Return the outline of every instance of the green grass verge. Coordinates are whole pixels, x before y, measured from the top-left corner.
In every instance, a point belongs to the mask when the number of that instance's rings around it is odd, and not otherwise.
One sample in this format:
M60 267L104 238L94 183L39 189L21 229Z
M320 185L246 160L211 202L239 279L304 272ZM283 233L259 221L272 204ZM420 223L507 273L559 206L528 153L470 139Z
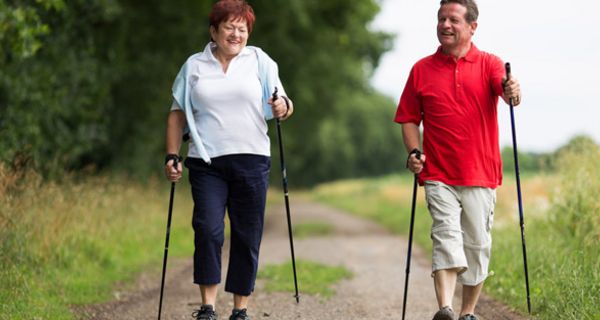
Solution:
M303 294L309 294L327 298L335 294L333 285L342 280L347 279L352 277L352 273L348 270L341 266L330 266L306 260L296 260L296 266L299 291ZM266 280L265 289L268 292L295 292L292 266L291 261L286 263L278 265L268 265L261 268L258 274L258 279L262 279Z
M141 270L155 270L158 276L162 263L169 191L169 184L161 180L151 181L143 185L130 182L123 178L87 178L82 181L67 179L60 184L44 183L31 174L18 183L0 186L0 294L0 319L75 319L70 308L77 305L103 302L111 299L115 283L125 286ZM188 189L179 187L177 193L172 222L169 257L190 256L193 250L192 231L190 226L191 200ZM0 174L0 182L10 181L10 174L3 170Z
M315 236L324 236L332 234L335 228L330 224L318 222L308 222L306 223L300 223L293 226L293 235L299 239L303 239Z
M597 249L587 249L580 246L578 242L561 235L550 222L538 219L531 219L526 226L526 240L531 299L534 314L541 319L600 319L600 267ZM485 291L526 313L527 308L520 228L516 228L500 230L494 233L494 243L490 269L494 271L494 275L486 280Z

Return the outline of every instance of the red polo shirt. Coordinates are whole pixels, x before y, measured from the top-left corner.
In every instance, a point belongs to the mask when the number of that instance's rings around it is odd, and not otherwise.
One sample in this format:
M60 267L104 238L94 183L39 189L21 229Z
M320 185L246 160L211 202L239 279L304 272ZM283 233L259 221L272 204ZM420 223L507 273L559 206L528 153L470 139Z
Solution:
M438 49L436 53L419 61L413 66L401 97L394 120L399 123L412 123L419 125L423 121L423 152L427 157L424 168L419 177L422 185L424 180L434 180L457 186L477 186L495 188L502 183L502 165L499 148L497 109L498 98L502 93L502 79L505 73L503 63L497 56L480 51L473 44L466 56L457 60Z

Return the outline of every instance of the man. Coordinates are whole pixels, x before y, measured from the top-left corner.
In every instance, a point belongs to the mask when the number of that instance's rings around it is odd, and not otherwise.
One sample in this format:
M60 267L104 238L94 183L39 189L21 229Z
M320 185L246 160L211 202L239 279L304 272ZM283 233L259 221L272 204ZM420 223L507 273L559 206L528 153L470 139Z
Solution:
M434 315L433 320L452 320L456 318L451 304L457 280L463 284L463 294L459 320L476 320L474 312L484 281L488 275L488 267L491 249L491 230L495 200L495 189L502 182L502 169L498 138L497 105L499 95L507 102L512 99L515 106L520 103L521 96L519 82L514 78L506 79L503 62L494 55L478 50L471 40L477 28L478 9L474 0L441 0L438 13L437 34L440 45L436 53L417 62L412 69L401 97L394 121L402 124L403 139L409 154L407 165L410 170L419 175L419 183L425 186L426 199L433 220L431 234L433 245L432 274L438 303L440 310ZM420 145L419 124L423 123L423 153L419 159L415 157Z

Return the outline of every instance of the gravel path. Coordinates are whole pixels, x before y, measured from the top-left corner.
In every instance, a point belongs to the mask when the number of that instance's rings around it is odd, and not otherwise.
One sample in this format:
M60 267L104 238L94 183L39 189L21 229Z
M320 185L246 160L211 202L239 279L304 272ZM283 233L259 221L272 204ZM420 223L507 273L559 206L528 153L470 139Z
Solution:
M330 319L401 319L407 240L391 234L372 222L350 216L332 208L310 202L298 201L291 204L293 224L318 221L331 224L336 229L332 235L295 240L296 258L315 261L329 265L343 265L355 275L350 279L342 281L335 286L337 294L329 299L302 294L302 270L298 270L298 277L300 293L300 303L296 304L293 293L265 293L262 289L263 284L260 280L250 302L249 312L253 320ZM126 320L156 318L160 286L160 274L148 273L140 276L132 291L115 293L116 300L105 304L92 306L77 310L81 319L110 320ZM170 262L163 304L163 319L191 319L190 314L200 306L200 295L197 286L193 285L191 259ZM437 308L428 259L420 249L413 246L413 252L406 319L430 319ZM271 208L267 218L260 259L261 266L290 260L289 245L284 207ZM477 312L481 320L502 319L525 319L508 308L484 296L481 300ZM231 296L220 291L217 307L222 319L226 319L232 307ZM454 303L456 310L461 306L457 292Z

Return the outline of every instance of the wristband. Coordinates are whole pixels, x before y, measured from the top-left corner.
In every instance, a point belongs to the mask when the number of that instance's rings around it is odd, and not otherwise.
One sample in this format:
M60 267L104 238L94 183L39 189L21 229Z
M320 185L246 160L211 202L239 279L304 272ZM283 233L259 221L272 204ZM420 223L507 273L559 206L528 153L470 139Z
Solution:
M174 164L182 161L182 157L176 154L167 154L165 158L165 166L170 160L174 160L175 161Z
M285 103L287 110L286 108L286 112L285 116L287 116L289 112L290 107L290 103L288 98L285 96L281 96L283 99Z

